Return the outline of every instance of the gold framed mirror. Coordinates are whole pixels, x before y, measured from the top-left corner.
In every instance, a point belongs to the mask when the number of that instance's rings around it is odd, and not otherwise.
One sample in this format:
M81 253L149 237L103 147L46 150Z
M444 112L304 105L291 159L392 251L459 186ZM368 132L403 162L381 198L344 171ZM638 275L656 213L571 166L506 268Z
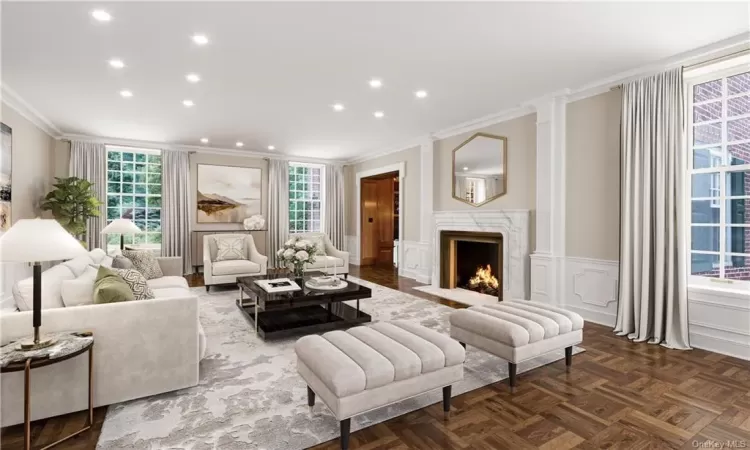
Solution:
M452 159L453 180L452 185L453 198L476 207L483 205L505 194L507 190L507 138L484 133L476 133L453 150Z

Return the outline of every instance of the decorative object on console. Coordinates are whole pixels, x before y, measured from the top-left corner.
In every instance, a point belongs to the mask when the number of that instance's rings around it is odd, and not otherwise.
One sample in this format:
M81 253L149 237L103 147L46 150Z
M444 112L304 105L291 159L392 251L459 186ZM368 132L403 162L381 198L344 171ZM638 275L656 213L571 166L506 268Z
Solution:
M282 248L277 251L277 258L288 268L293 271L295 278L302 278L306 264L314 264L316 259L317 251L317 245L310 240L304 239L299 236L295 236L287 240Z
M20 219L13 227L0 237L0 262L20 262L33 263L33 320L34 334L32 340L22 340L19 345L24 349L36 349L46 347L55 342L50 338L40 338L42 299L41 261L55 261L73 258L87 253L81 244L55 220L47 219Z
M76 177L69 177L65 178L55 177L54 189L47 194L41 204L41 209L51 211L56 220L71 234L82 242L86 243L87 223L89 218L99 216L101 203L97 198L93 183L87 180Z
M126 249L122 251L124 257L128 258L133 264L133 268L143 274L147 280L164 277L164 275L156 258L152 252L147 250L130 250Z
M0 123L1 144L0 163L0 231L4 231L9 229L11 225L11 208L12 186L12 129L3 123Z
M134 224L132 220L128 219L121 218L119 219L115 219L104 228L101 233L105 235L110 234L120 234L120 250L124 250L124 234L130 234L141 233L142 231L139 227Z
M453 150L452 173L453 183L452 190L453 198L474 206L481 206L505 194L507 190L507 138L484 133L476 133Z
M199 164L197 176L197 222L202 223L241 223L247 217L260 214L261 210L261 186L262 172L260 168L237 167Z
M261 214L257 214L247 218L243 222L243 226L245 230L263 230L265 226L265 219Z

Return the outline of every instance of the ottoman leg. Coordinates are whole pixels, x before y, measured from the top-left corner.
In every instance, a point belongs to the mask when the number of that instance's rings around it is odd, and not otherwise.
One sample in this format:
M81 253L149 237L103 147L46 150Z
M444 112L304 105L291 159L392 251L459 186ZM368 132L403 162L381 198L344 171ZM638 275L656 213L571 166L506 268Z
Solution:
M565 354L566 372L569 372L572 365L572 351L573 347L571 346L566 348L565 349Z
M351 419L349 418L344 420L340 421L340 432L341 436L340 438L341 450L348 450L349 446L350 426Z
M515 391L516 381L516 375L517 365L514 363L510 363L509 361L508 365L509 371L509 381L511 393Z
M448 419L450 415L451 392L451 390L452 386L447 386L443 388L443 401L444 419Z
M307 388L308 400L308 405L311 409L314 406L315 402L315 394L313 390L308 386Z

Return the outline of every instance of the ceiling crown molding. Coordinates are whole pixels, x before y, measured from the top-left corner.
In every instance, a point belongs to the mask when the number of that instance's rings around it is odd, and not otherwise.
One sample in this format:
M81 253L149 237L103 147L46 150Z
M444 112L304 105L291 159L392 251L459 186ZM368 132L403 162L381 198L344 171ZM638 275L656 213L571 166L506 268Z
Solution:
M21 97L4 82L0 87L0 95L2 102L17 112L23 117L31 122L51 137L57 139L63 134L60 129L56 127L53 123L40 113Z

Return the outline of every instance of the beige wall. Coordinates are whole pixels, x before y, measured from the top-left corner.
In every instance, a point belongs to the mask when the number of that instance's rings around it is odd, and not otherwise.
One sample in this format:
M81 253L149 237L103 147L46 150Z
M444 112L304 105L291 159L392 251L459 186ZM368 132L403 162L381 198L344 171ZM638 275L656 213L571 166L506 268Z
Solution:
M530 209L530 249L533 253L535 246L536 172L536 113L441 140L436 142L435 167L434 182L435 186L434 211L475 210L479 211L509 209ZM452 191L452 159L453 149L477 132L482 132L506 137L508 141L507 170L507 193L499 198L479 207L475 207L453 198Z
M40 202L51 187L52 178L54 174L53 158L56 141L42 130L3 103L2 108L2 122L12 129L12 206L11 218L13 222L23 218L32 218L41 216Z
M401 212L403 216L404 235L402 240L419 241L420 237L420 147L409 149L345 167L346 206L345 213L347 218L346 235L353 236L357 234L356 206L357 202L356 193L356 173L405 162L404 196L401 200Z
M71 150L71 145L69 141L56 140L52 158L53 169L52 177L69 177L69 166Z
M621 98L618 90L567 104L566 158L566 256L611 260L617 260L619 256L619 211L620 165L619 143L620 131L620 110Z

